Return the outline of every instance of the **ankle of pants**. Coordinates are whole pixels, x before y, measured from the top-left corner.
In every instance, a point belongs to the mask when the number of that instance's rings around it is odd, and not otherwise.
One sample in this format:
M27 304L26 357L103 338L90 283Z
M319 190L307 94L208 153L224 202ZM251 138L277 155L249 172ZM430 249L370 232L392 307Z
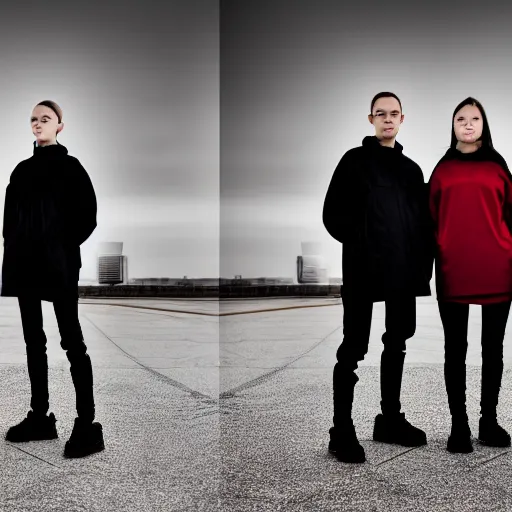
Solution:
M350 364L347 360L344 364L338 362L335 366L333 372L333 399L334 415L333 419L334 425L344 424L351 419L352 411L352 407L354 396L354 388L359 379L355 373L355 368L357 368L357 363Z
M381 402L380 402L382 414L387 417L396 417L400 416L401 412L401 405L400 401L388 402L381 400Z
M335 397L338 398L334 400L334 409L333 422L334 426L337 426L345 424L352 419L352 411L353 393L351 396Z
M387 416L396 416L400 414L401 406L400 399L405 352L399 351L390 351L385 348L382 353L381 357L380 372L381 400L381 409L383 414Z
M496 409L486 409L482 408L481 411L481 418L485 420L495 421L497 418L497 413Z
M39 418L45 417L47 416L49 408L44 409L38 408L34 409L34 407L31 407L33 414L37 417L41 417Z
M453 412L452 411L451 416L452 424L468 423L468 416L466 410L458 410Z

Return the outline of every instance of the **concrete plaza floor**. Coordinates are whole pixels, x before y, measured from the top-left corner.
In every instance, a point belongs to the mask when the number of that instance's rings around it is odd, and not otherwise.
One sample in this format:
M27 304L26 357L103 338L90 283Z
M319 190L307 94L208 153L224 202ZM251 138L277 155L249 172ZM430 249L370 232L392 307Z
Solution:
M59 345L60 338L52 304L43 301L44 326L48 341L50 409L57 416L58 440L15 444L0 440L0 511L12 512L23 511L101 512L118 511L209 511L218 509L219 460L219 431L218 412L219 358L217 302L191 301L139 300L127 307L126 301L109 299L81 299L79 303L80 321L94 370L97 419L103 425L106 450L82 459L64 459L63 454L64 445L71 432L76 413L74 390L65 353ZM21 420L29 410L30 390L21 322L16 299L2 298L0 310L0 401L2 408L0 432L3 438L9 426ZM213 316L198 313L211 311Z
M372 442L374 416L380 412L379 364L382 345L380 338L384 330L384 303L375 303L369 352L358 372L360 380L355 389L354 420L358 434L367 454L367 462L362 465L343 464L328 452L328 432L332 419L332 373L336 351L342 339L342 304L340 299L301 300L304 306L324 304L324 307L296 308L298 302L293 299L221 302L220 337L220 417L222 470L221 493L222 511L384 511L388 512L409 511L512 511L512 457L509 449L484 447L474 440L475 451L470 455L451 454L445 450L450 421L443 377L443 333L435 296L417 299L417 332L408 344L402 391L402 408L411 422L425 430L428 438L428 446L413 449ZM467 404L473 436L478 434L480 387L480 349L481 307L471 305L468 340ZM512 335L509 322L505 342L505 370L500 398L499 421L512 432ZM276 310L247 313L271 308Z
M434 297L417 299L417 332L408 345L402 392L403 409L411 422L426 430L429 444L415 450L371 441L374 416L379 412L379 363L384 322L384 304L375 304L369 353L358 371L360 379L355 391L354 420L368 460L364 465L342 464L326 451L332 414L332 371L336 350L342 338L343 303L337 298L303 299L198 300L162 299L80 299L80 320L94 368L97 420L103 424L107 450L83 459L69 460L61 456L75 417L74 394L67 358L59 345L60 337L51 304L43 302L44 325L48 338L50 405L58 420L59 439L16 445L0 440L0 511L167 511L318 511L512 511L511 449L486 448L474 441L474 454L452 455L445 450L450 424L443 378L443 333ZM30 395L22 330L16 299L2 298L0 312L1 434L27 414ZM468 366L468 409L473 435L477 434L480 385L480 307L470 307ZM512 334L508 328L505 341L505 369L498 416L503 426L512 431Z

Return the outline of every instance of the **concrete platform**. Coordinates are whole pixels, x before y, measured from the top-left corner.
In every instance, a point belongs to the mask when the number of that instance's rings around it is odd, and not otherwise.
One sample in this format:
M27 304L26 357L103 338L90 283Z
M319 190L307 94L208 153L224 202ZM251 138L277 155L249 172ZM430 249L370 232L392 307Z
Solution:
M219 477L218 364L218 317L178 311L179 304L158 300L159 310L100 304L91 300L81 300L79 306L80 320L94 368L97 420L103 424L106 450L83 459L68 460L63 458L64 445L71 432L75 415L75 397L67 359L59 344L60 338L52 305L43 301L44 328L48 338L50 409L56 414L59 440L13 444L0 439L0 511L69 511L105 512L112 511L217 511ZM2 439L9 426L21 420L29 409L30 392L21 322L16 299L2 298L0 310L0 401L2 408L0 431ZM150 306L157 302L139 300L138 306ZM195 304L186 303L191 312ZM205 307L201 301L196 307Z
M298 304L291 299L221 303L219 311L235 313L220 319L220 413L222 475L221 486L222 511L386 511L512 511L512 489L509 476L512 470L511 450L485 447L474 441L474 454L455 455L445 451L450 422L443 376L443 334L435 297L417 299L418 318L416 335L409 341L402 390L403 409L410 421L427 431L428 446L412 449L372 442L373 417L380 412L379 362L382 345L380 338L384 330L384 303L375 304L369 353L358 371L360 380L355 391L354 420L368 459L364 465L343 464L327 452L328 432L332 419L332 372L337 348L342 338L342 304L319 300L302 300L303 306L329 303L324 307L295 308ZM473 436L478 434L480 387L480 306L470 306L467 393L468 410ZM507 430L512 431L512 335L509 322L505 342L505 370L499 408L499 420ZM252 309L269 309L274 305L287 309L248 313Z
M445 450L450 424L443 378L443 335L435 298L418 299L418 328L408 346L402 396L403 408L411 422L427 431L429 445L414 450L371 441L374 416L379 412L379 362L384 321L384 304L375 304L369 352L358 373L353 417L369 461L363 465L342 464L326 451L332 415L331 382L335 353L342 337L342 300L327 298L225 300L97 298L80 300L80 319L94 367L97 418L104 426L106 451L83 459L69 461L61 456L75 417L73 388L51 304L42 302L50 366L50 404L58 419L59 440L18 445L0 441L0 511L293 511L512 511L512 490L508 482L512 466L511 449L486 448L475 441L475 453L455 456ZM29 386L20 318L16 300L3 297L0 312L0 353L1 399L0 433L22 418L29 408ZM480 385L480 307L470 307L468 366L468 408L473 435L477 434ZM506 329L505 370L499 410L501 425L512 431L512 347L510 328Z

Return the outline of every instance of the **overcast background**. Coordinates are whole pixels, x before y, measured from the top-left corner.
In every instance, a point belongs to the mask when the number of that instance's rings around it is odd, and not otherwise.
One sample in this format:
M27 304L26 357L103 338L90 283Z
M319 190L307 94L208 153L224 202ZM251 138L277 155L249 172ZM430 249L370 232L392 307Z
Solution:
M92 180L98 198L98 228L82 246L83 266L80 279L96 279L95 257L98 241L122 241L129 265L129 277L217 277L219 266L218 252L219 226L219 151L218 2L210 0L118 1L101 2L20 2L3 5L0 18L0 89L2 95L0 133L0 177L1 213L9 176L16 164L32 154L33 137L28 118L34 105L44 99L54 99L63 109L65 127L58 140L84 165Z
M322 243L331 276L341 277L341 245L327 234L322 223L323 200L334 169L345 151L360 144L364 136L375 134L367 119L371 98L383 89L393 91L401 98L405 119L397 138L404 147L404 152L421 166L427 181L434 166L449 146L452 111L459 102L470 95L480 100L486 109L496 149L512 164L511 124L512 34L510 23L512 7L494 2L445 2L441 5L374 1L342 2L331 0L228 0L221 3L221 275L227 278L239 273L245 276L295 276L296 257L301 251L300 241L316 240Z

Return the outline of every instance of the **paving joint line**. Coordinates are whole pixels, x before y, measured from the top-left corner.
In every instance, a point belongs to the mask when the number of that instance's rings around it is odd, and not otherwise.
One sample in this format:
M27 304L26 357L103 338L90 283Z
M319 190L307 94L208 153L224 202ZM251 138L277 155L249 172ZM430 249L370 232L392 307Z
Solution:
M382 461L377 464L375 464L375 467L379 467L384 464L396 459L410 452L419 448L420 447L412 447L402 452L400 452L400 453Z
M284 306L276 308L268 308L252 310L244 311L237 311L233 312L219 313L218 316L230 316L250 314L257 313L270 312L287 310L298 309L310 308L321 307L326 307L339 306L342 304L315 304L313 305L304 305L288 306Z
M20 451L30 456L48 464L59 469L61 469L61 467L50 462L36 455L25 450L14 444L7 442L7 446L11 446L11 447Z
M143 364L116 343L86 315L82 315L107 339L130 359L147 371L168 384L189 394L194 398L203 400L210 405L216 405L218 401L209 396L196 391L181 383Z
M222 313L210 313L194 311L187 311L164 308L159 308L151 306L141 306L125 304L104 303L98 302L93 303L91 302L82 302L79 304L96 305L101 305L132 308L137 309L142 309L166 312L216 317L243 315L268 312L280 311L309 308L326 307L339 306L342 304L321 304L305 305L285 306L274 308L266 308L243 311L234 311Z
M150 310L167 312L172 313L177 313L197 315L208 316L219 316L218 314L201 312L193 311L189 311L177 310L165 308L161 308L150 306L141 306L125 304L104 303L98 302L93 303L91 302L81 302L78 304L96 305L100 305L120 307L125 307L129 308Z
M247 382L233 388L232 389L219 394L219 399L226 398L234 398L235 394L246 389L256 386L264 382L283 370L303 357L316 348L342 327L338 326L323 338L313 345L307 350L281 367L276 368Z
M470 469L472 470L476 469L484 465L497 459L498 458L510 453L511 450L506 450L505 452L499 453L492 457L481 462L477 464L472 468Z

